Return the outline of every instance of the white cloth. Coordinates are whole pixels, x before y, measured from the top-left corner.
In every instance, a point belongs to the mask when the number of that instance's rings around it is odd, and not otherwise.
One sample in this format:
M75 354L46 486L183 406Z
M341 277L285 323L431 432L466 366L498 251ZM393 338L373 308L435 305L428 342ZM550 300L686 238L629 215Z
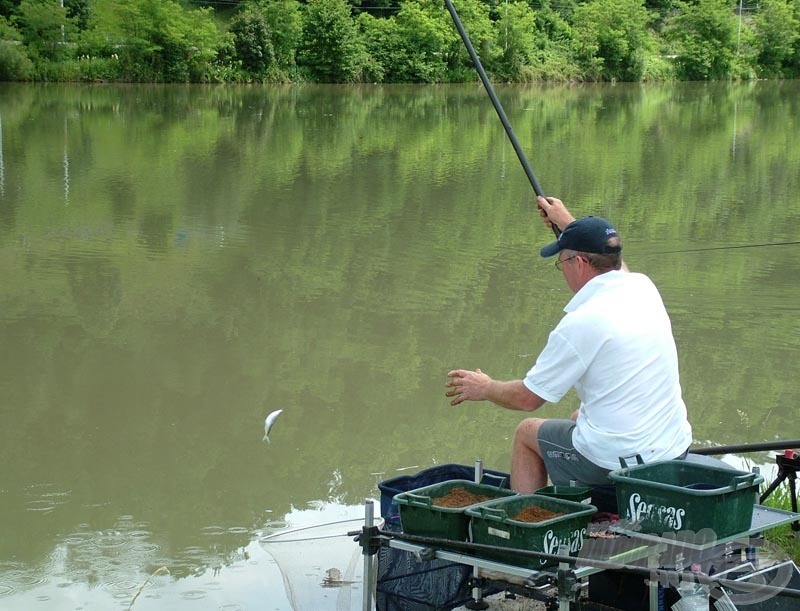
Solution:
M672 459L683 453L691 444L692 434L680 388L677 353L669 318L657 288L646 275L613 270L595 277L576 293L564 309L566 314L551 333L546 346L524 379L526 387L546 401L557 402L574 386L581 402L573 440L576 449L595 464L608 469L620 468L619 458L639 455L647 462Z

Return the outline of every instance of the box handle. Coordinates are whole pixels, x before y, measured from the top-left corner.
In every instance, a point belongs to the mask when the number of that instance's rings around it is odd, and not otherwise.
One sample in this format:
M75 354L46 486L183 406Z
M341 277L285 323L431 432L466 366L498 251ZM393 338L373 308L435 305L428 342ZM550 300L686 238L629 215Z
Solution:
M621 463L622 468L629 468L629 465L627 463L627 459L633 458L635 457L638 465L642 465L645 464L640 454L634 454L636 455L631 455L624 457L619 457L620 465Z
M501 521L507 518L507 514L504 508L487 507L477 506L473 508L478 510L483 518L494 518Z
M497 487L501 488L505 485L507 480L507 476L502 476L484 472L483 477L481 480L481 483L488 478L492 478L498 481Z
M407 500L409 505L413 505L422 507L427 508L431 508L433 503L433 499L429 496L424 495L416 494L412 492L406 492L405 497Z
M736 490L742 486L746 487L752 485L756 476L756 473L746 473L738 476L734 476L731 481L731 486L732 490Z

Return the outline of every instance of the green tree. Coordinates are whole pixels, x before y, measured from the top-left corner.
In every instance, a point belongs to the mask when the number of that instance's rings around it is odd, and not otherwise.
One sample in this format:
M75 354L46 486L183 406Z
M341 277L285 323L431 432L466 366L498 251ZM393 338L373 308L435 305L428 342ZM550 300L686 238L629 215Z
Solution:
M66 11L67 16L75 22L76 27L80 30L84 30L89 27L92 12L89 0L64 0L63 4Z
M767 77L778 77L795 76L790 65L800 39L800 3L789 0L762 0L760 9L753 18L754 34L754 40L757 50L757 62L761 75Z
M16 14L18 7L20 3L20 0L0 0L0 17L4 17L8 19Z
M175 0L100 0L97 7L99 28L117 44L119 56L126 78L143 81L198 82L208 80L221 36L212 17L212 9L185 9Z
M293 73L296 67L296 51L300 43L303 32L303 24L300 3L296 0L269 0L263 7L264 14L271 31L271 39L277 64L284 72Z
M446 56L448 45L452 42L455 32L448 13L429 0L412 0L403 4L396 18L398 28L399 48L395 60L393 80L401 82L443 82L446 78L448 69Z
M535 48L533 52L533 64L531 68L535 78L545 80L563 81L575 78L579 75L580 71L574 60L574 52L572 38L572 28L564 12L567 11L571 17L574 7L570 7L566 4L551 8L549 0L543 0L541 8L536 10L536 29Z
M266 76L270 68L274 66L276 59L271 37L271 29L261 8L252 4L247 4L237 12L231 21L229 30L232 34L237 57L241 62L242 69L248 74L258 79Z
M573 30L578 60L583 66L589 79L606 80L636 81L640 80L644 71L646 55L652 45L647 27L651 18L649 13L641 0L591 0L575 9Z
M399 58L403 54L404 47L400 38L398 25L396 20L392 18L378 18L367 12L362 12L357 17L356 21L365 43L366 56L368 60L364 68L365 72L364 77L366 81L375 82L394 81L396 72L392 69L399 65Z
M344 83L357 81L365 60L365 48L351 14L350 6L343 0L310 0L306 6L303 28L303 35L298 55L298 62L313 79L320 82Z
M71 30L71 23L67 16L65 8L56 3L49 0L21 0L15 22L30 53L35 58L41 58L45 60L60 60L66 56L67 48L64 44L67 32Z
M480 0L458 0L454 5L461 21L483 65L488 71L493 66L498 55L498 48L495 42L495 32L489 14L487 5ZM472 62L456 29L454 24L450 23L446 31L447 53L447 58L450 80L461 81L475 79L475 72ZM450 22L449 14L445 13Z
M677 56L675 61L679 78L690 80L716 80L728 78L732 75L737 45L738 22L731 5L727 0L706 0L698 3L679 2L679 11L667 23L667 36L676 46Z
M533 52L536 46L536 15L526 2L513 2L502 5L497 11L499 17L494 24L495 37L499 51L494 67L494 71L499 77L509 80L517 80L532 62Z
M33 73L33 65L26 53L23 45L12 43L23 40L20 32L10 24L4 16L0 15L0 81L20 81L30 79Z

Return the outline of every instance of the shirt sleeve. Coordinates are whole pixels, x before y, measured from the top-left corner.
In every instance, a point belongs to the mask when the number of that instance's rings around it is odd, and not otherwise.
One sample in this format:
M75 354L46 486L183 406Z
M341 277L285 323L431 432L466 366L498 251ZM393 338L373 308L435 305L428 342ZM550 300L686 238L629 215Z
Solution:
M526 375L523 382L528 389L546 401L554 403L559 401L570 390L586 371L586 365L570 342L557 329L550 333L547 344L538 357L536 362Z

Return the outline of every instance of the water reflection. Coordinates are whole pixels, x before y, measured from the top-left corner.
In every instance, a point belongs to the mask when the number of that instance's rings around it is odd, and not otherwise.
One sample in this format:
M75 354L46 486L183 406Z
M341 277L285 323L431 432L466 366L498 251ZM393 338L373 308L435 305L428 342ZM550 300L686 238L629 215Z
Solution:
M246 528L209 526L203 529L204 545L190 546L166 555L145 524L137 523L129 516L121 516L110 531L96 532L84 527L58 538L45 563L34 570L20 562L0 562L0 609L33 609L40 603L47 603L47 608L70 608L76 604L85 609L104 609L115 608L196 610L201 609L253 609L266 607L276 609L361 609L363 565L360 547L346 533L362 528L365 507L323 503L310 508L292 510L280 520L267 523L256 532ZM334 588L325 587L324 574L338 566L349 583Z
M51 609L124 607L146 581L135 607L262 608L252 601L278 583L275 606L285 609L280 577L265 577L274 564L254 540L311 500L356 507L401 466L483 462L489 469L508 470L509 437L521 415L480 405L451 410L443 396L444 373L454 366L480 367L503 379L526 372L570 296L559 275L536 258L536 248L549 236L535 220L530 189L483 90L475 87L97 87L0 85L0 146L4 189L0 193L0 392L0 460L11 467L1 473L0 609L29 608L45 596ZM678 341L684 390L698 444L772 440L796 429L792 364L799 345L795 246L686 253L697 248L793 241L800 147L788 126L798 113L797 84L762 83L741 85L498 87L505 108L544 186L582 211L618 219L630 265L651 275L663 292ZM286 408L268 446L262 442L264 414ZM570 396L546 415L567 415L576 405ZM64 150L69 156L69 206L64 206Z

